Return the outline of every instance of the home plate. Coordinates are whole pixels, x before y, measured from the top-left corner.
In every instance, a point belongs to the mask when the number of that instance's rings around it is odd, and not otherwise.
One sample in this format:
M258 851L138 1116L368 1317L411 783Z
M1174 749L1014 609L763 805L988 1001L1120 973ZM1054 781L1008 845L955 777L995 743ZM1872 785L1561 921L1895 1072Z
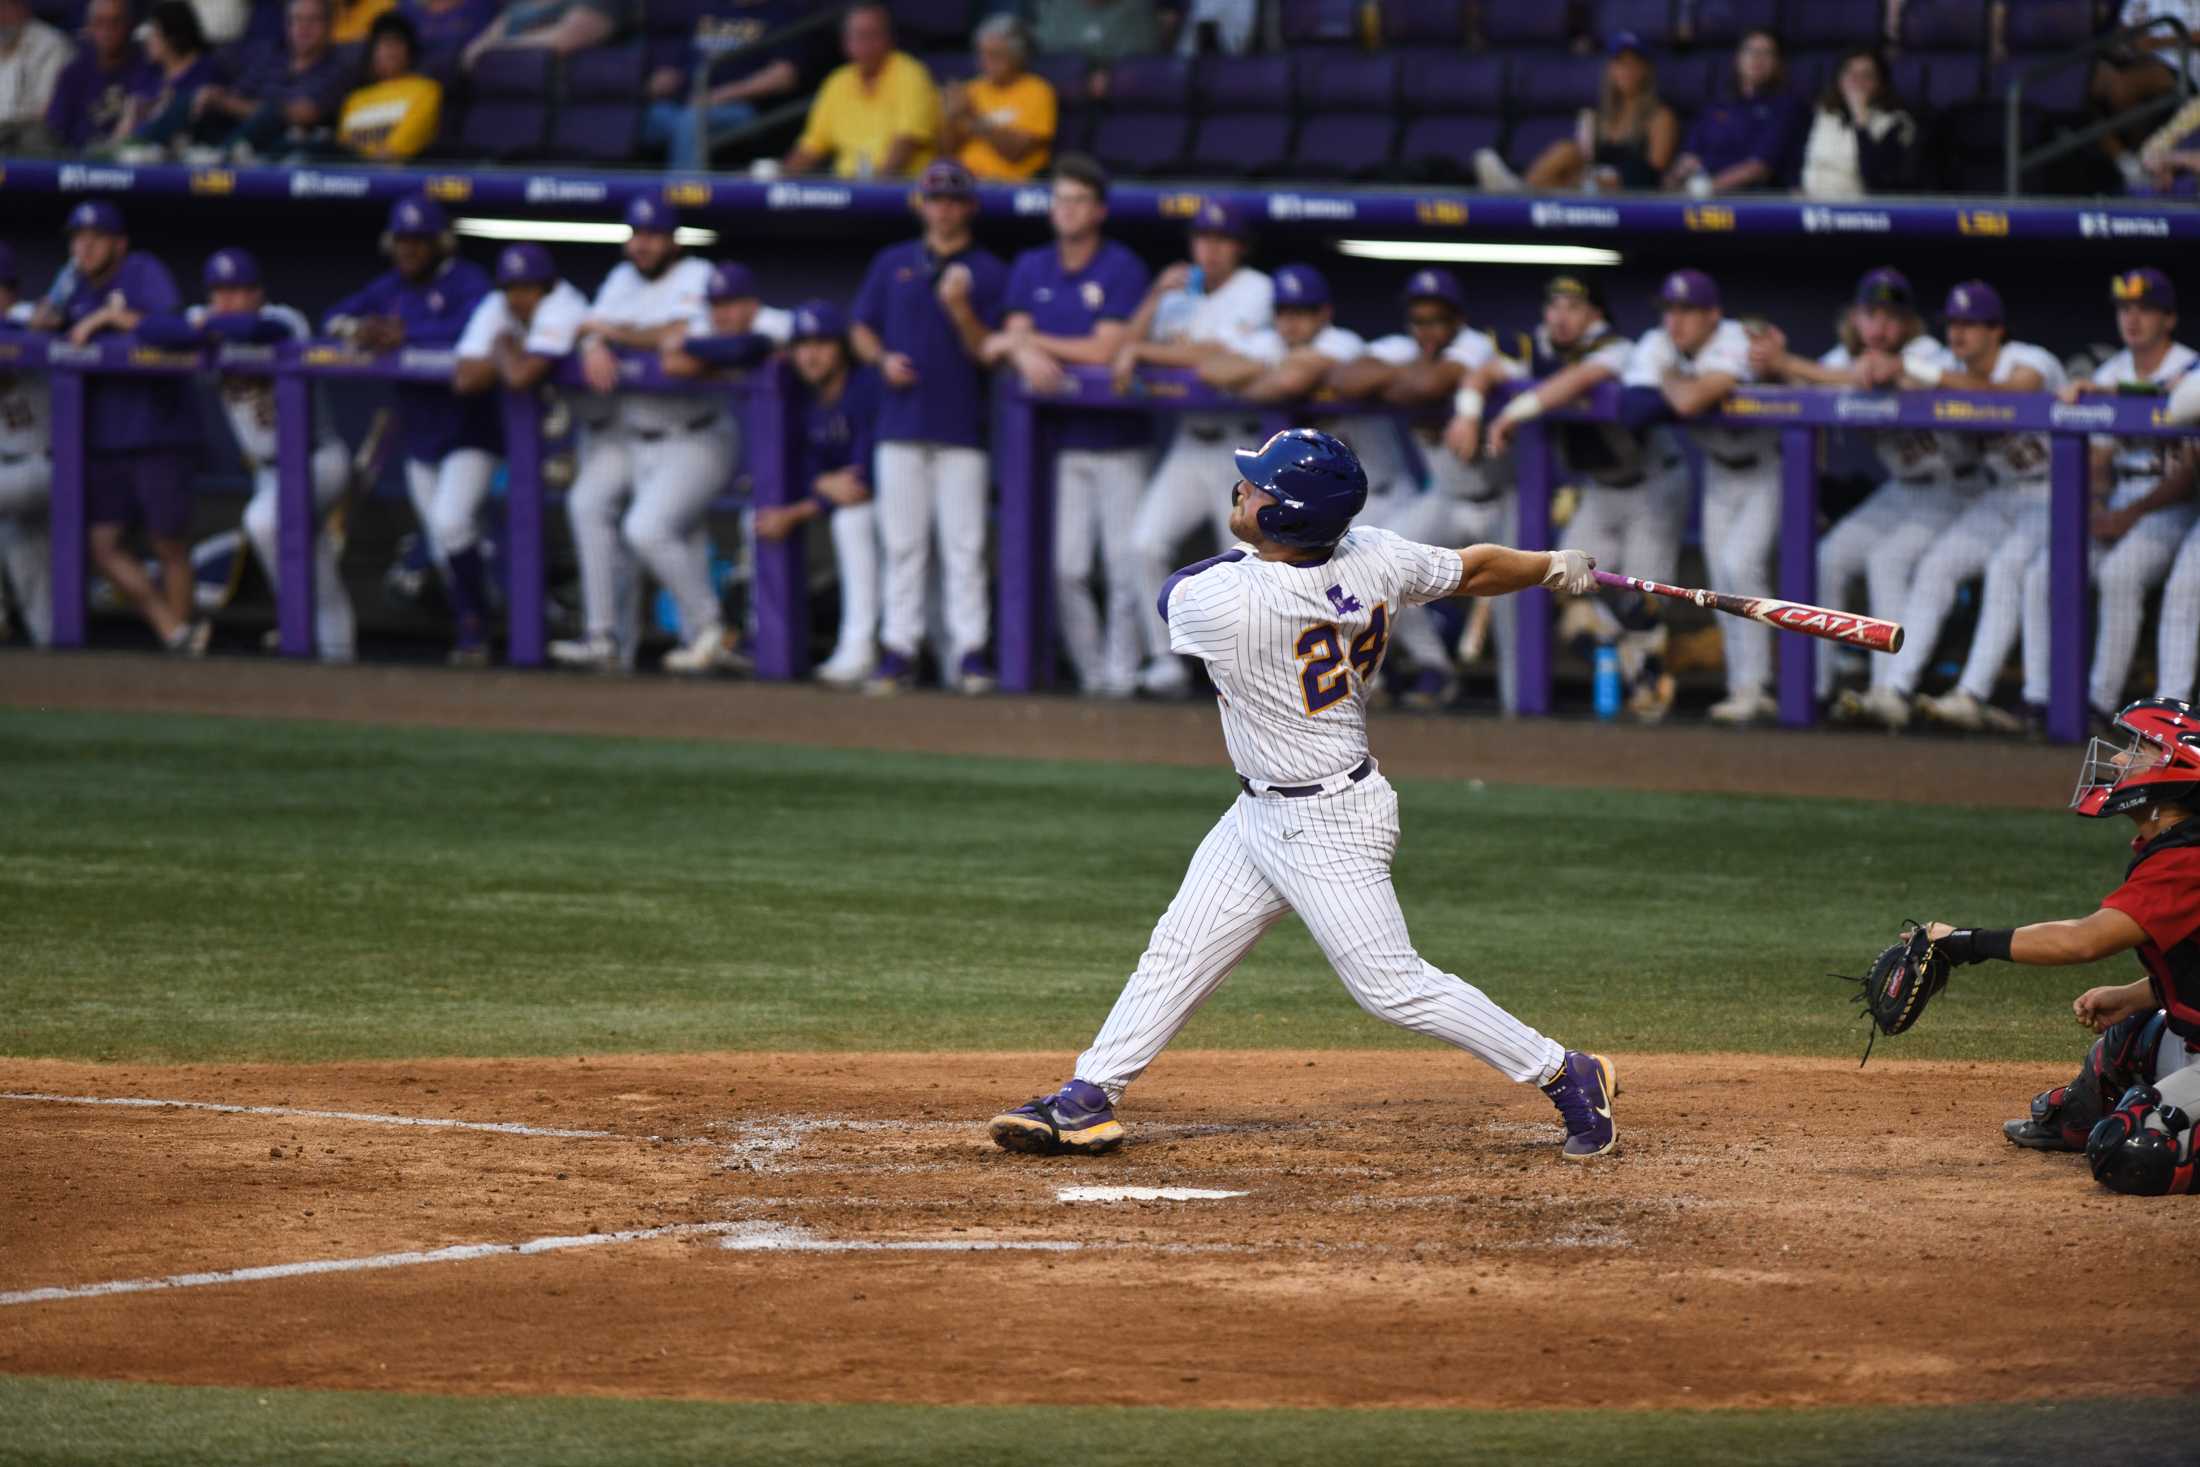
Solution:
M1058 1201L1065 1203L1094 1202L1219 1200L1247 1196L1247 1192L1177 1187L1118 1186L1078 1186L1058 1189Z

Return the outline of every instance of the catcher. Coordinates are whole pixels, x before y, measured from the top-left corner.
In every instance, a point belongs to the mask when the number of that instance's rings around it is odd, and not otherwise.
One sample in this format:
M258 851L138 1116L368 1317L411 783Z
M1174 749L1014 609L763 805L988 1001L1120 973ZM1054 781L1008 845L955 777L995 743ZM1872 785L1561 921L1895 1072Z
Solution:
M2200 819L2200 721L2193 705L2161 697L2131 703L2115 719L2112 737L2092 739L2070 807L2085 817L2126 814L2138 830L2124 880L2089 917L1994 931L1928 924L1882 954L1866 981L1865 1001L1879 1033L1907 1029L1946 980L1948 966L1997 959L2035 965L2076 965L2135 949L2146 976L2127 984L2090 988L2072 1003L2077 1020L2100 1035L2075 1078L2034 1098L2029 1117L2004 1125L2010 1141L2032 1149L2085 1152L2097 1180L2118 1193L2154 1195L2195 1190L2195 1119L2200 1117Z

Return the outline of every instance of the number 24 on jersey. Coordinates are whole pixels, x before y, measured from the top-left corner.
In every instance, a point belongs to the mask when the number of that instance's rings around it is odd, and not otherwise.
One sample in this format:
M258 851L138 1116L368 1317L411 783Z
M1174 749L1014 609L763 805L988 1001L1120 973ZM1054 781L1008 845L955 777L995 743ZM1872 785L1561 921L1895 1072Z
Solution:
M1307 626L1297 637L1294 650L1301 667L1300 676L1306 714L1313 717L1344 699L1351 691L1350 673L1357 673L1363 686L1374 677L1386 652L1389 631L1387 604L1377 603L1366 631L1352 641L1347 654L1338 626L1325 623Z

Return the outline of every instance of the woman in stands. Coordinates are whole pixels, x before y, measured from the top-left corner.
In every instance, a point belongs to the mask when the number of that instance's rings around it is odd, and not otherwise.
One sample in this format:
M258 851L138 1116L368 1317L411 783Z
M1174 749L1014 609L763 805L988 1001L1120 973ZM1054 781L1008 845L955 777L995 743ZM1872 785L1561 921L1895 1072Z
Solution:
M1884 60L1874 48L1860 46L1843 55L1815 110L1803 154L1801 190L1812 198L1848 199L1913 189L1917 182L1920 158L1918 125L1895 96Z
M1784 186L1793 176L1803 121L1802 108L1789 89L1781 41L1771 30L1754 29L1741 36L1734 57L1734 94L1717 100L1697 117L1684 139L1680 156L1664 174L1667 189L1684 189L1697 196Z
M387 11L374 21L368 43L365 82L347 96L338 120L333 154L375 161L399 161L413 157L434 141L439 126L443 88L437 80L419 73L420 43L417 31L406 16Z
M202 86L221 80L209 55L208 43L197 12L184 0L164 0L152 8L145 29L145 48L152 67L149 76L152 89L133 97L123 123L123 158L163 156L189 137L193 123L193 102Z
M1585 185L1598 191L1655 190L1679 147L1680 127L1676 114L1659 97L1654 66L1638 37L1629 32L1618 32L1608 43L1608 60L1595 109L1581 111L1575 137L1554 142L1531 163L1524 178L1513 175L1493 150L1482 150L1475 159L1478 179L1484 188L1496 191L1525 188L1542 191L1569 190Z

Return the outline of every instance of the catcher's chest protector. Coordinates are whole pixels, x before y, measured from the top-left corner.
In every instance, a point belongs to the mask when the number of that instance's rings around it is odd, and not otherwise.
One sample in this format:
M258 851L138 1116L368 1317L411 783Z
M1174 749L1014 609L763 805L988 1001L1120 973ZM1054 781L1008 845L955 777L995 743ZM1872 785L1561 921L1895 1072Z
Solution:
M2192 1044L2200 1045L2200 932L2164 951L2148 941L2136 950L2140 961L2155 985L2171 1029ZM2126 883L2148 862L2170 851L2200 846L2200 817L2188 818L2142 847L2127 868ZM2196 883L2184 894L2192 907L2200 908L2200 883Z

